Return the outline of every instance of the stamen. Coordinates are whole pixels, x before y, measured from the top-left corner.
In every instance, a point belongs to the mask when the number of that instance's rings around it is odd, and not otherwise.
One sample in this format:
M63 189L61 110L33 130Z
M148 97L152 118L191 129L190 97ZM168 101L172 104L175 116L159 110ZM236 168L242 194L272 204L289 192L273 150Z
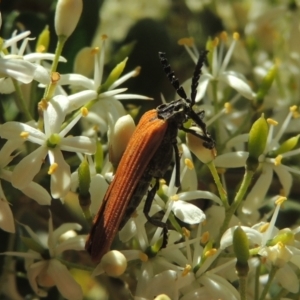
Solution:
M24 139L25 141L29 136L29 132L24 131L20 133L20 137Z
M238 32L234 32L233 35L233 39L235 40L239 40L240 38L240 36Z
M259 228L260 233L261 232L262 233L266 232L269 227L270 223L268 222L264 224Z
M81 113L83 117L86 117L87 116L89 112L87 108L86 107L82 107L81 109Z
M270 118L267 118L268 125L269 124L275 126L279 125L277 124L279 123L275 120Z
M49 168L48 173L48 175L52 175L57 169L58 168L58 164L57 163L53 163Z
M201 237L201 241L200 239L201 244L206 244L208 241L210 236L208 231L207 231L203 233Z
M279 155L275 158L274 163L274 165L277 166L281 164L281 161L283 157L281 156L283 155Z
M181 275L183 277L185 277L187 274L188 276L188 274L192 268L191 265L187 264L184 269Z
M281 205L288 199L286 197L280 196L275 202L276 205Z
M139 258L142 262L147 262L148 261L148 257L145 253L141 252L140 251Z
M186 158L185 160L185 164L188 168L189 169L191 170L195 168L194 167L193 163L190 159Z
M226 102L224 105L225 113L228 114L231 112L232 112L233 107L232 106L229 102Z
M205 252L204 256L207 258L208 257L210 257L214 255L217 251L217 249L215 248L213 248Z
M194 45L194 38L190 37L188 38L182 38L178 40L178 45L183 45L188 46L190 47Z

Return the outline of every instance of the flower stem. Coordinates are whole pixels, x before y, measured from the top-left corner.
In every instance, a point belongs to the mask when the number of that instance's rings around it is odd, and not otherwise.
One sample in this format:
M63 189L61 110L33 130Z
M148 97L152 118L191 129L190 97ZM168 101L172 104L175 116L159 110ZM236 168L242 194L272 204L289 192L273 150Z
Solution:
M220 180L220 178L217 172L215 165L213 161L207 163L207 165L212 175L216 185L225 210L228 210L230 206L229 205L226 191L224 189Z
M272 267L269 273L268 281L264 288L260 297L259 300L264 300L270 288L272 281L274 278L276 273L279 268L275 266L272 266Z

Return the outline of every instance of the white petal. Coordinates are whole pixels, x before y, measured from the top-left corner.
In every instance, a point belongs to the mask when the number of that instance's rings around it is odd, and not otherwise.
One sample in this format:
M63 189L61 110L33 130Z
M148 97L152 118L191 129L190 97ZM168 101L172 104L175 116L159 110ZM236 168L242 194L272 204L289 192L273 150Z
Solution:
M24 56L26 60L27 61L31 62L35 62L43 60L48 60L53 61L56 56L55 54L50 53L46 53L32 52L34 53L29 53ZM59 58L59 62L67 62L67 61L64 57L60 56Z
M294 294L298 292L299 290L299 279L298 279L296 274L288 264L285 264L281 269L280 267L276 273L275 277L283 288Z
M29 83L33 80L33 76L35 71L35 67L32 63L25 61L21 59L0 59L0 73L4 74L17 80L23 83Z
M62 263L55 259L51 259L49 265L47 272L49 276L53 279L58 289L64 298L71 300L79 300L83 299L83 293L81 287L74 279L71 275L67 268Z
M62 74L60 78L59 84L61 85L65 85L80 86L88 90L94 90L94 81L82 75L78 74Z
M288 197L290 192L291 187L293 182L293 177L285 167L284 165L277 165L279 166L275 166L273 169L279 178L279 180L283 187L284 192L284 196Z
M80 152L90 154L94 154L96 151L96 144L95 139L89 138L84 136L80 136L72 137L74 136L69 136L67 137L62 139L60 145L61 150L73 152Z
M47 261L40 261L31 265L27 271L27 276L30 284L35 293L39 296L43 297L47 296L47 292L39 288L37 282L37 278L42 272L46 270L48 263Z
M213 193L207 191L195 190L196 191L192 191L180 193L178 195L180 199L186 201L198 199L208 199L213 201L218 204L222 205L222 201L221 200L218 196Z
M137 230L136 223L131 217L126 224L124 226L119 232L119 238L121 242L125 243L129 241L131 239L137 234Z
M87 237L87 235L81 235L71 238L68 239L64 241L57 246L56 247L55 251L56 255L58 255L67 250L70 250L81 251L85 250L85 245Z
M47 190L40 185L35 182L29 182L29 183L25 188L21 189L22 192L30 198L34 200L41 205L50 205L51 203L51 197Z
M2 189L1 182L0 185L0 228L3 230L8 232L15 233L15 229L14 218L9 204L6 199Z
M13 152L23 144L23 141L18 139L11 139L13 140L8 140L3 146L0 151L0 167L4 167L11 162L11 160L15 157L12 155L12 151Z
M82 227L80 224L74 223L65 223L61 225L56 229L55 229L53 233L53 237L55 241L59 241L60 236L65 233L69 231L73 231L74 230L79 231L83 228Z
M91 180L90 189L89 189L91 196L91 203L92 201L90 208L92 215L96 215L99 209L105 194L108 187L108 183L107 182L102 175L98 174L96 174Z
M194 205L190 203L180 200L174 201L174 202L172 210L177 218L178 218L182 221L188 224L197 224L204 221L206 217L204 213L201 209Z
M71 112L85 105L90 101L97 99L98 95L96 91L90 90L85 90L80 92L72 94L73 95L68 96L69 107L68 108L68 112Z
M238 151L239 152L234 152L222 154L216 157L214 161L214 162L217 167L226 168L236 168L245 166L245 164L249 154L248 152Z
M242 212L250 214L253 210L254 211L258 210L261 206L265 197L266 194L270 186L273 176L273 172L272 168L268 165L264 165L262 172L260 176L247 196L242 208Z
M40 254L36 252L27 252L29 253L24 252L20 252L6 251L8 252L4 252L0 254L6 255L19 257L27 259L37 260L41 260L42 258Z
M71 178L70 166L66 163L60 149L54 148L56 149L52 149L48 152L51 152L54 156L54 161L58 164L58 168L57 169L51 176L51 194L53 198L61 198L65 196L70 190Z
M37 149L21 160L15 168L13 172L12 178L12 182L13 186L19 189L23 189L27 187L29 183L33 180L34 176L38 173L45 158L47 154L47 150L46 148L41 146Z
M253 100L255 95L248 84L242 79L236 76L236 74L227 72L224 72L223 74L219 76L219 80L224 82L226 83L234 89L236 90L242 95L246 98L250 100Z
M200 78L199 83L197 90L197 93L195 101L198 102L203 98L207 89L209 82L212 78L213 77L209 74L202 74Z
M10 140L15 138L20 139L21 139L20 134L25 131L29 133L28 141L29 140L36 143L37 143L41 145L44 143L45 137L44 133L34 128L33 127L23 123L11 121L12 122L7 122L0 126L0 134L2 138Z
M45 85L49 84L50 82L50 73L47 69L42 66L38 64L37 63L36 68L34 74L34 80Z

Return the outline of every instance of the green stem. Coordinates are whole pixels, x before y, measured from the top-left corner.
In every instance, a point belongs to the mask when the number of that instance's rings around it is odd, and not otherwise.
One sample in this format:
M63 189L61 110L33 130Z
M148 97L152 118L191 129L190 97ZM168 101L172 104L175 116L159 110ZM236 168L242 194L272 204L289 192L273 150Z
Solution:
M254 299L258 299L259 293L259 285L260 287L259 281L261 269L261 260L259 264L256 268L255 273L255 282L254 289L255 287L254 294Z
M247 276L240 276L239 279L239 287L240 299L242 300L246 300L247 298Z
M207 165L212 175L216 185L225 210L227 210L229 209L229 205L226 191L224 189L220 180L220 178L218 174L215 166L213 161L207 163Z
M260 296L259 300L264 300L271 286L273 280L277 271L279 268L275 266L272 266L272 267L269 273L268 281L263 290L261 295Z
M244 175L242 183L238 192L236 195L234 200L231 206L226 210L225 217L222 227L220 229L219 235L217 241L217 245L218 247L222 236L227 229L229 225L231 219L233 215L241 203L246 192L250 184L254 174L254 172L247 169Z

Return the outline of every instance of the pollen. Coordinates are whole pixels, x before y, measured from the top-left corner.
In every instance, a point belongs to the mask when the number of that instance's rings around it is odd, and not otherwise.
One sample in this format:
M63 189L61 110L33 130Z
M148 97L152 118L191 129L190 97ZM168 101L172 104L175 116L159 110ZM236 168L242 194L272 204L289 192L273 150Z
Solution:
M295 112L297 110L297 106L295 105L294 105L289 108L290 110L290 112Z
M280 196L275 202L276 205L281 205L288 199L286 197Z
M58 164L57 163L53 163L49 168L48 173L48 175L52 175L57 169L58 168Z
M270 118L267 118L267 121L269 125L277 126L278 124L279 123L275 120Z
M57 83L60 79L60 74L57 72L53 72L51 75L51 82L53 83Z
M270 224L269 223L268 221L267 223L263 224L259 229L260 232L262 233L266 232L266 231L268 228Z
M181 275L183 277L185 277L187 274L188 276L188 274L191 270L192 269L191 265L187 264L184 269Z
M227 101L224 105L225 113L227 114L231 113L233 108L231 104L228 102Z
M26 140L29 136L29 132L25 131L24 131L20 133L20 137Z
M194 169L194 165L192 161L190 159L186 158L185 161L185 165L189 168L187 169L193 170Z
M194 45L194 38L190 37L188 38L183 38L179 39L177 43L182 46L183 45L188 46L190 47Z
M145 253L141 252L140 251L139 258L142 262L147 262L148 261L148 257Z
M86 107L82 107L81 109L81 113L83 117L86 117L87 116L89 112L87 108Z
M184 236L188 238L190 237L190 232L187 228L183 227L182 226L182 231Z
M281 161L283 157L281 156L283 155L279 155L275 158L274 163L274 165L277 166L281 164Z
M213 248L205 252L204 256L207 258L208 257L212 257L210 256L216 255L214 254L218 251L217 250L216 248Z
M239 40L240 38L240 36L238 32L234 32L233 35L233 39L235 40Z
M203 233L201 237L201 241L200 239L201 244L206 244L208 241L210 236L208 231L207 231Z

